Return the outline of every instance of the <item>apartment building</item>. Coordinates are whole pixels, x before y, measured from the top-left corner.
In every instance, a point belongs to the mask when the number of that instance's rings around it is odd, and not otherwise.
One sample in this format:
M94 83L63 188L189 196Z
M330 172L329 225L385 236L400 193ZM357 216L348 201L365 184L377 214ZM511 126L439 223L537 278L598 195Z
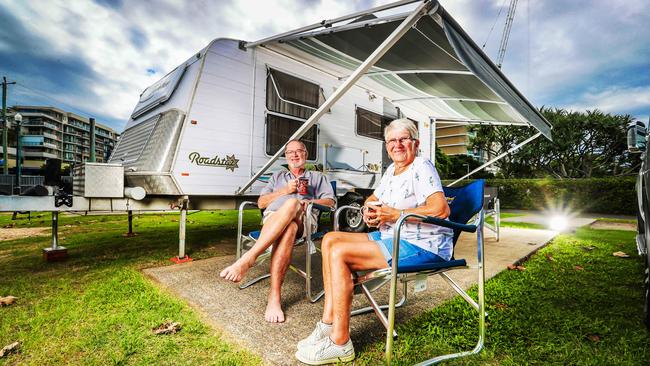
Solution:
M471 137L473 137L474 132L469 132L467 126L463 124L446 123L443 121L439 121L436 125L436 145L447 155L469 155L480 161L483 161L485 157L480 151L469 149L469 141Z
M45 164L45 160L52 158L61 159L63 166L82 162L90 159L90 122L87 118L54 107L40 106L15 106L10 109L9 120L13 120L14 113L20 113L23 118L21 125L23 168L39 168ZM99 123L95 123L95 156L97 162L106 162L114 148L119 135L115 131ZM15 138L9 138L8 159L10 168L15 166L15 149L16 143ZM11 131L11 135L15 137L15 131ZM15 125L10 128L15 129Z

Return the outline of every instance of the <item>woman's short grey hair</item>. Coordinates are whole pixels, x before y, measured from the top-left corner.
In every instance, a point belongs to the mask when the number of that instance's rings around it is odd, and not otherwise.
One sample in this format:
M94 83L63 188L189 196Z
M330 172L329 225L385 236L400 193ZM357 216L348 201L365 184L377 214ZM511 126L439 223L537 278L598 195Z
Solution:
M398 131L408 131L410 138L415 139L419 139L418 130L413 121L409 120L411 119L404 118L394 120L389 124L385 128L384 132L384 136L387 136L389 131L397 130Z

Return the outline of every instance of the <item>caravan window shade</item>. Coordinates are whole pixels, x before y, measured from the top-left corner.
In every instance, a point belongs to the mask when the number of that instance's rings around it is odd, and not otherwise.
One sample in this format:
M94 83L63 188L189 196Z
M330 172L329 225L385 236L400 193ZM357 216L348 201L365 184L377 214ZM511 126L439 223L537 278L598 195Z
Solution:
M357 107L356 110L356 131L358 135L380 140L384 139L383 131L386 125L390 123L391 119L376 113Z
M266 97L266 106L269 111L285 114L300 118L306 119L310 117L321 102L320 89L318 85L311 83L290 75L271 69L270 68L267 76Z
M286 118L268 113L267 118L267 123L266 154L271 155L275 154L299 128L302 124L302 122L297 120ZM317 127L313 126L306 132L300 140L305 143L308 153L308 160L314 160L317 155Z

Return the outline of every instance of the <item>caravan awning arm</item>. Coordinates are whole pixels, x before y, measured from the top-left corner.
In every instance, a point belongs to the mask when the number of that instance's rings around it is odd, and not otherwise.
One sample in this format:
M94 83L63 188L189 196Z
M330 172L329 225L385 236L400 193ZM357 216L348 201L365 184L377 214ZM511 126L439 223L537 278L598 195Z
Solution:
M396 2L357 12L344 16L330 20L326 20L279 34L256 41L252 42L248 42L243 45L244 47L249 48L267 43L272 42L305 32L320 28L328 28L337 23L377 12L402 6L421 1L423 0L402 0Z
M512 153L538 137L542 135L542 132L538 132L538 133L532 136L518 144L513 147L495 158L485 163L464 176L451 183L449 186L452 186L473 174L492 164L506 156Z
M475 75L470 71L450 70L446 70L440 69L442 70L397 70L375 71L366 73L364 76L394 75L409 74L442 74L465 75ZM347 75L345 76L339 77L339 80L343 80L350 76Z
M429 13L433 5L432 0L424 0L368 57L336 90L292 136L287 141L298 139L322 117L386 52L423 16ZM241 188L235 194L240 195L247 191L252 185L280 156L284 152L287 143L285 143L249 181ZM438 5L436 1L436 9Z

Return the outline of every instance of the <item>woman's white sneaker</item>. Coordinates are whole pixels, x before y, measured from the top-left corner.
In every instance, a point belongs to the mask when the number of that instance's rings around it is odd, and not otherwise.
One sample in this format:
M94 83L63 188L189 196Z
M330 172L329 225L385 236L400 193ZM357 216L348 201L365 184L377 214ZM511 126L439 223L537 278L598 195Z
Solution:
M306 346L314 344L323 339L328 337L331 333L332 329L332 325L323 323L322 321L318 321L315 328L310 335L306 338L298 342L297 347L298 349L303 348Z
M298 360L309 365L320 365L341 362L348 362L354 360L355 356L354 348L350 339L343 345L336 345L328 336L317 343L300 348L295 355Z

